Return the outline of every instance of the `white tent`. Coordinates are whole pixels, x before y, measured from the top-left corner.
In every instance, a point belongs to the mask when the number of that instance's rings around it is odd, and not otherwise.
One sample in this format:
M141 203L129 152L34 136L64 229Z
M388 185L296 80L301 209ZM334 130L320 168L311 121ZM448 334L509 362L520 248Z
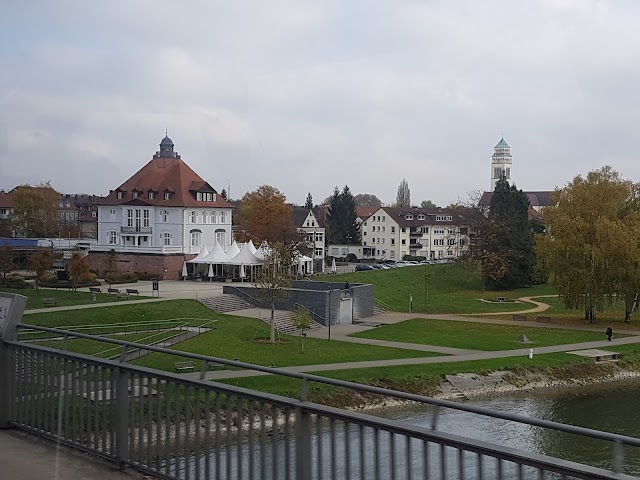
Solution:
M241 264L240 269L239 276L243 281L245 277L246 279L245 267L244 269L244 264Z
M268 246L268 245L266 241L264 241L255 253L256 257L261 260L265 260L270 253L271 253L271 249Z
M188 261L187 263L207 263L202 260L209 254L209 251L205 245L203 245L199 254L194 258Z
M208 276L210 280L214 275L213 268L213 264L209 264Z
M213 248L209 254L201 260L201 263L218 264L223 264L228 262L229 257L224 251L218 242L216 241Z
M251 253L255 254L257 250L253 243L251 239L244 245L251 251Z
M234 240L232 244L226 252L228 258L231 259L233 258L240 253L240 249L237 244L235 240Z
M313 273L313 259L305 255L301 255L298 259L298 274L303 275L301 274L306 274Z
M244 248L238 252L238 254L231 259L226 262L226 263L234 265L258 265L262 264L262 260L255 255L247 248Z
M332 273L336 273L337 269L336 265L335 258L332 259L331 271Z
M188 275L186 262L183 262L182 275L183 279L187 277Z

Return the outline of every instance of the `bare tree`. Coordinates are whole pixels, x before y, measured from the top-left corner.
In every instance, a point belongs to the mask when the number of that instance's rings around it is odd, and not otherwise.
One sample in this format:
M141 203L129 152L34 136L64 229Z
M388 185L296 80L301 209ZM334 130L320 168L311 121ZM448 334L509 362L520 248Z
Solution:
M256 286L259 290L259 295L269 303L271 311L270 318L270 339L271 343L275 343L275 303L277 299L287 295L293 275L292 271L294 256L296 252L292 243L284 242L275 243L270 246L271 250L264 260L262 265L256 277Z
M411 206L410 195L410 191L408 183L406 179L403 179L400 184L398 188L397 196L396 201L396 207L400 207L407 208Z
M292 322L295 327L300 330L301 348L301 352L304 353L304 340L306 337L305 329L306 330L310 329L313 323L312 313L306 308L302 307L298 307L293 313L292 318Z
M36 274L36 289L39 289L40 283L44 274L50 270L51 270L53 263L53 256L50 250L46 249L41 249L32 255L30 259L30 267Z
M79 252L74 252L69 267L69 272L71 276L73 288L73 292L77 290L77 283L81 280L85 279L89 272L89 265L86 258L82 256Z
M13 260L14 256L14 252L13 247L7 245L0 248L0 270L3 275L3 280L6 280L6 275L14 270L16 266Z

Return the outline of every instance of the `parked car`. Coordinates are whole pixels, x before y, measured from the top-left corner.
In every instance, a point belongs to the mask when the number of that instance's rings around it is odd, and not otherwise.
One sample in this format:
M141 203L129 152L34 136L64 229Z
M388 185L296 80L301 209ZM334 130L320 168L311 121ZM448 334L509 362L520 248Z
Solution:
M365 264L359 264L355 266L355 271L359 271L374 270L374 269L371 265Z

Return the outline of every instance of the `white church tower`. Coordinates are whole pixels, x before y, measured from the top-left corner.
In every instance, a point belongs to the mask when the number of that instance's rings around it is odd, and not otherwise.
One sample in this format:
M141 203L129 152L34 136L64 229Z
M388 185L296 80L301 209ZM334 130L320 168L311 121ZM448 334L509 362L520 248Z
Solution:
M512 163L511 148L502 137L500 141L494 148L494 152L492 156L491 169L491 183L490 190L494 191L497 182L504 174L507 180L511 181L511 171Z

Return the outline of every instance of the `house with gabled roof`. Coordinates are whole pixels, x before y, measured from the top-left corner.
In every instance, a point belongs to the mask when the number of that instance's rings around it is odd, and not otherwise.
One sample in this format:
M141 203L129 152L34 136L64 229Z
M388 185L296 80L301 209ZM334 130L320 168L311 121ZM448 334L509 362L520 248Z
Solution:
M224 248L231 246L232 205L219 195L213 187L186 164L175 150L171 139L165 135L160 144L160 149L147 164L97 203L97 219L98 223L97 244L90 249L96 264L109 250L114 250L122 260L124 271L153 274L161 278L179 278L183 262L192 258L199 253L204 245L213 245L216 241Z
M312 209L294 206L292 214L294 227L300 232L304 234L307 244L311 250L310 256L313 260L313 266L314 272L322 272L324 268L325 248L326 233L324 225L316 215Z
M361 223L363 258L382 260L401 260L406 256L419 256L433 260L458 258L469 249L470 238L473 234L473 217L478 214L474 209L462 208L438 208L432 209L389 207L381 207Z

